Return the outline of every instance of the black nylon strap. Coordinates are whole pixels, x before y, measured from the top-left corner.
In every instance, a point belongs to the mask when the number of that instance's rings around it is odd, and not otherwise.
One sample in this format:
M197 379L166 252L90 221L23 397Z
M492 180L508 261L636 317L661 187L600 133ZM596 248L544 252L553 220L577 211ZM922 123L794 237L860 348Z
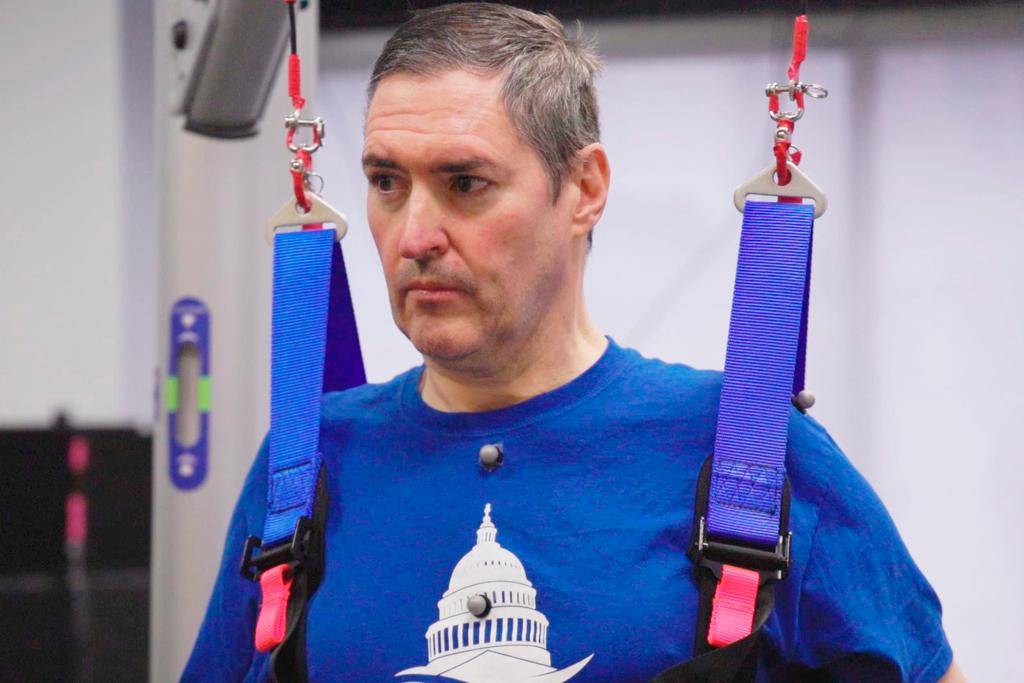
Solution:
M759 590L755 607L754 628L750 635L725 647L713 649L706 645L706 623L703 632L704 652L687 661L665 670L652 679L651 683L754 683L757 673L764 625L772 611L774 603L774 592L772 584L767 584ZM711 576L711 588L708 594L703 588L706 582L702 579L701 602L708 601L713 597L716 580L710 570L701 571Z
M750 635L725 647L713 648L707 641L714 595L719 580L712 569L698 564L697 540L699 535L699 521L706 516L712 460L710 455L703 464L698 480L694 503L694 516L690 556L695 565L695 574L698 584L699 600L692 659L667 669L656 676L651 683L754 683L757 674L764 626L772 611L774 603L774 589L771 581L764 582L759 589L755 604L754 623ZM782 521L782 533L788 533L789 494L787 480L783 500Z
M699 558L696 552L699 520L706 516L713 456L709 455L703 463L698 479L694 507L694 514L689 555L694 564L695 576L697 580L699 598L697 618L694 635L693 653L695 658L714 649L707 643L713 599L717 586L717 578L712 571L697 565Z
M318 588L324 569L324 539L326 524L328 496L325 473L323 465L318 475L313 515L313 527L306 561L295 567L286 618L286 632L284 640L272 652L270 662L271 680L277 683L306 683L308 679L306 648L306 624L308 601Z

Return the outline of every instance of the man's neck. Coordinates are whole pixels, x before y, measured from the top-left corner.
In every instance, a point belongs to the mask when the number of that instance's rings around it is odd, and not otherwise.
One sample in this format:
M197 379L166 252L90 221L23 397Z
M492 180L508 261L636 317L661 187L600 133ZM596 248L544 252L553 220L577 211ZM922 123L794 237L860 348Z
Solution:
M478 412L498 409L519 403L562 386L582 374L599 359L607 347L608 341L589 320L585 320L573 333L554 340L537 340L487 368L466 372L425 359L426 367L421 379L420 390L422 400L432 408L445 412Z

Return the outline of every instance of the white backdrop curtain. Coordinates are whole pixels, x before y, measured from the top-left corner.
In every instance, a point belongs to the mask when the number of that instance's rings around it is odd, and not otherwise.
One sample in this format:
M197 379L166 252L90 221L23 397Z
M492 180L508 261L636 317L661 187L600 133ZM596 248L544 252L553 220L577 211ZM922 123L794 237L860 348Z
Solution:
M1024 325L1019 298L1024 290L1024 214L1019 201L1024 149L1024 11L1010 5L957 10L812 15L809 54L801 75L830 88L828 100L811 102L793 140L804 152L803 169L828 192L831 207L816 227L807 384L820 399L813 411L884 499L912 553L943 599L946 626L958 658L973 681L1007 681L1024 669L1024 593L1018 579L1024 560L1021 537L1024 437L1021 431ZM731 18L587 23L584 31L597 35L606 66L599 88L604 140L611 158L613 180L608 209L597 230L587 274L587 299L596 322L617 340L651 355L702 367L722 368L740 219L730 200L734 187L770 163L771 127L763 84L786 78L792 19L737 16ZM369 374L378 382L419 361L390 319L383 280L365 219L365 183L359 167L365 84L384 33L325 35L321 48L319 111L330 119L327 146L317 160L331 201L350 215L351 227L345 245Z

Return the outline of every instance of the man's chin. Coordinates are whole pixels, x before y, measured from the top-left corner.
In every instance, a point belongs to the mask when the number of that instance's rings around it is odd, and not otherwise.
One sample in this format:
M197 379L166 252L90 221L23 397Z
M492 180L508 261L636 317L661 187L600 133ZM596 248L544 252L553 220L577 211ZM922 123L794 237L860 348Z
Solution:
M478 335L459 334L455 331L446 331L435 326L431 329L413 330L411 334L407 335L414 346L421 354L434 360L451 363L462 361L474 355L479 349L480 344Z

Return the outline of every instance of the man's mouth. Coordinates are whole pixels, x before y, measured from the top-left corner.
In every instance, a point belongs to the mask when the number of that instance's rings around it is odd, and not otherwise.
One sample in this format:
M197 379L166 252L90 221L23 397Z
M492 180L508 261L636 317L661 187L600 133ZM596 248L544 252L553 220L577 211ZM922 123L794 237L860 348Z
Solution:
M417 301L437 303L453 299L465 293L462 289L452 285L441 282L431 281L415 281L404 287L405 294Z

